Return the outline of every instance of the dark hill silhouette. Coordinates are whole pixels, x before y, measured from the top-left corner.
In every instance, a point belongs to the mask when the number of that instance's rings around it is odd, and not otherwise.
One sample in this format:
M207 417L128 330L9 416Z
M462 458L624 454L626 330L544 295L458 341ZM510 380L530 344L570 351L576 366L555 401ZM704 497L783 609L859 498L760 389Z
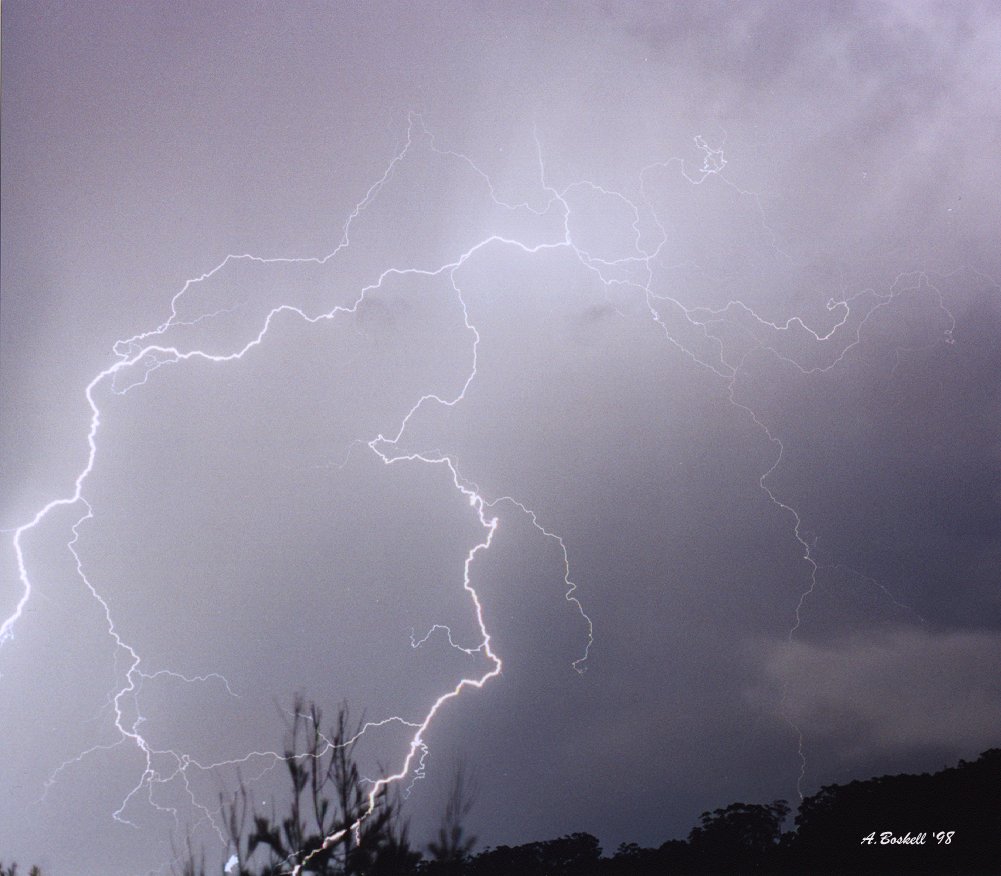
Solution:
M286 763L293 793L287 818L255 812L244 786L221 805L232 846L240 850L238 876L276 876L288 873L295 862L308 862L305 872L313 876L648 876L672 874L831 874L1001 874L1001 747L986 751L976 759L935 773L890 775L824 787L801 802L791 831L782 832L791 810L785 800L761 804L736 803L702 814L686 840L670 840L655 849L624 842L611 857L603 857L598 838L585 833L470 853L475 840L465 833L462 822L474 800L460 767L437 841L426 847L432 859L425 859L410 845L406 825L400 821L399 801L381 795L357 835L350 829L329 849L322 840L340 826L351 828L369 806L353 757L354 733L343 705L328 737L320 733L321 712L297 697L286 748ZM203 860L191 847L179 863L179 876L208 876ZM16 876L16 865L4 866L0 857L0 876ZM42 876L34 866L28 876Z
M975 762L960 761L959 765L933 774L887 776L826 787L802 802L796 820L797 830L789 846L790 861L813 872L944 873L1001 873L1001 749L986 750ZM893 838L906 838L909 832L914 844L885 843L884 833Z
M466 859L461 866L447 872L472 876L644 876L656 874L850 874L879 873L1001 874L1001 749L991 749L975 760L933 774L884 776L842 785L828 785L802 801L795 819L795 831L781 831L790 809L784 800L762 805L738 803L703 814L686 841L670 840L658 848L642 848L635 844L622 844L614 856L602 859L597 838L586 834L574 834L561 839L486 850ZM423 873L439 874L433 861L420 864ZM910 843L888 841L910 838Z

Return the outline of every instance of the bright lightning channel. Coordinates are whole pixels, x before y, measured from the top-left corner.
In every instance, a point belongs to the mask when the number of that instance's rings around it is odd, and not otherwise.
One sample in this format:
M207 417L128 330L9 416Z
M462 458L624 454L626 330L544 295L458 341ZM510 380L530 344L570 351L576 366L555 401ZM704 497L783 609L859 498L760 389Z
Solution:
M791 642L800 625L803 606L817 585L818 564L802 531L801 514L772 491L768 481L782 462L784 446L753 408L738 398L737 381L751 352L767 353L807 374L830 371L858 344L870 316L902 294L922 287L934 290L950 324L944 335L949 342L955 322L925 273L901 274L887 295L867 290L827 303L839 318L825 333L813 329L798 315L781 322L767 321L739 299L717 308L687 306L676 298L654 292L654 268L669 235L648 196L646 179L654 170L674 168L693 186L714 178L754 202L766 229L760 197L738 187L726 177L723 147L712 148L702 136L694 139L703 159L700 168L690 171L680 158L649 165L640 172L640 201L585 180L557 189L548 182L541 144L536 134L539 182L546 199L542 208L502 200L489 176L464 154L439 147L419 116L411 115L405 142L347 217L338 246L323 258L266 258L250 254L228 255L212 270L188 281L171 299L169 317L156 328L116 342L113 349L116 360L87 383L84 394L90 410L86 459L67 496L50 501L14 531L12 540L21 592L13 611L0 625L0 647L11 641L33 592L23 541L59 507L82 507L67 546L75 560L78 579L102 608L109 637L128 662L124 683L111 697L119 739L110 745L94 746L56 769L47 787L65 767L94 752L130 743L145 756L145 766L139 779L112 817L128 824L124 813L131 800L145 789L151 805L177 818L177 812L154 803L152 786L181 776L192 802L223 838L210 810L198 802L187 781L188 769L210 770L263 757L275 762L283 758L276 752L254 752L235 760L205 765L178 751L154 749L141 733L142 715L126 719L124 701L136 697L143 681L167 675L189 683L219 682L235 697L228 681L216 672L190 678L166 669L144 671L138 649L118 635L109 604L88 577L76 549L80 527L93 516L83 491L98 458L101 411L94 394L106 383L119 396L145 384L156 369L193 360L221 363L238 361L264 342L276 317L288 313L310 324L355 315L368 296L392 277L447 277L462 308L465 330L471 339L472 364L460 391L449 399L432 392L422 395L403 417L395 434L354 441L351 447L364 445L386 465L409 463L441 468L475 514L484 536L468 552L463 563L463 587L473 607L480 638L474 646L456 643L448 626L436 624L420 639L411 633L411 646L420 647L439 631L444 633L451 648L485 657L490 667L478 675L464 678L433 701L420 721L394 716L365 724L360 733L392 722L414 729L400 769L373 782L367 808L354 824L325 838L322 849L330 849L350 830L356 832L373 810L384 787L423 773L427 731L446 705L467 690L480 689L503 672L503 660L494 650L479 595L473 585L472 567L478 556L490 549L499 525L495 507L506 503L526 516L543 537L557 542L562 553L566 601L574 606L587 626L587 642L573 668L583 673L594 639L594 627L575 591L565 539L543 526L534 510L512 496L487 497L461 475L454 459L446 454L403 451L399 448L412 417L426 405L453 407L461 403L478 374L480 333L472 320L456 276L460 268L488 248L509 248L530 256L544 251L567 250L608 290L619 287L636 292L668 342L697 365L715 374L732 405L744 413L776 449L773 463L759 476L759 486L781 513L788 516L807 571L806 584L799 594L788 635ZM280 304L269 311L256 334L234 351L221 354L163 344L161 340L171 328L207 320L223 312L207 313L185 323L179 316L178 303L186 293L239 260L260 264L325 264L350 246L352 225L383 189L421 137L436 154L465 164L483 182L493 203L508 210L527 210L541 217L554 211L562 221L562 236L535 245L497 234L487 236L445 264L433 268L388 267L350 303L313 315L291 304ZM569 199L577 189L588 189L621 202L633 213L633 251L617 259L598 258L573 240ZM824 366L806 366L761 340L735 362L727 362L723 342L709 331L710 325L738 312L750 318L761 331L777 336L795 326L819 345L834 348L836 355ZM664 314L665 307L673 308L716 349L716 356L707 359L672 334ZM644 247L639 227L645 215L658 231L657 245ZM802 734L799 730L800 786L806 767ZM848 324L856 306L864 310L852 333ZM312 855L295 865L291 874L302 874Z

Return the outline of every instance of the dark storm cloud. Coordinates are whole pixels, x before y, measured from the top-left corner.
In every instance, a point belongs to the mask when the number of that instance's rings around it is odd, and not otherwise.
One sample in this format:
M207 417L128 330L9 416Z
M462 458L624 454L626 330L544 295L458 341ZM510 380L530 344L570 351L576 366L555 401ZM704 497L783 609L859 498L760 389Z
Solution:
M351 242L325 264L233 259L183 292L162 342L225 355L243 347L278 303L315 314L365 298L354 313L309 324L289 311L275 316L264 342L238 363L172 362L148 374L143 360L94 392L103 413L97 460L84 492L94 508L75 545L87 575L150 676L123 706L154 746L213 764L280 745L282 707L299 688L332 711L343 697L366 716L419 718L433 698L488 662L449 648L441 631L412 646L433 624L448 623L458 644L476 645L479 633L462 583L463 561L485 532L443 465L383 464L365 442L393 434L423 394L455 399L471 371L477 326L476 375L459 405L425 404L410 420L399 450L449 456L499 519L494 543L471 567L503 675L445 707L429 733L428 773L407 802L418 837L434 829L454 760L467 760L481 789L469 827L484 843L512 843L588 829L607 845L684 835L705 808L795 795L803 731L804 789L893 769L924 770L997 743L1001 457L998 165L1001 20L992 5L750 3L358 7L219 4L179 12L159 5L5 5L3 15L3 527L16 527L70 488L84 461L88 408L82 393L117 339L161 326L177 292L231 255L321 257ZM237 771L201 769L135 794L145 757L115 730L110 697L130 664L66 547L82 509L59 509L23 539L36 593L1 653L0 853L60 873L131 875L162 866L187 827L219 856L224 853L202 817ZM408 737L394 724L367 737L362 766L398 765ZM562 543L595 639L583 675L573 670L588 644L588 623L566 593L561 545L505 496L518 500ZM242 767L267 797L278 777L263 754ZM21 591L10 546L2 555L4 613ZM410 146L345 233L345 220L411 137ZM499 237L448 274L398 273L447 265L492 234ZM813 581L789 510L819 567ZM177 759L160 753L153 768L169 776ZM559 244L568 231L583 256Z
M1001 683L984 669L1001 664L1001 643L997 635L972 632L935 634L919 629L895 629L866 632L821 646L802 642L771 646L765 665L765 676L787 691L791 718L809 735L833 749L831 753L846 763L878 753L897 755L931 750L952 759L955 751L980 751L996 744L1001 715Z

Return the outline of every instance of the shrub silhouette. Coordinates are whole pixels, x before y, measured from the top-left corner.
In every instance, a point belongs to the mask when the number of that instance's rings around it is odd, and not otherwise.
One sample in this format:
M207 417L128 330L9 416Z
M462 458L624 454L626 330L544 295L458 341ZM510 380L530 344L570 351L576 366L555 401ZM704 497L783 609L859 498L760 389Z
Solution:
M260 814L251 802L252 796L241 779L239 789L227 799L221 798L224 826L237 861L229 876L277 876L289 873L299 864L309 876L401 876L414 872L421 856L410 848L406 825L401 822L398 803L390 799L384 787L370 806L369 794L360 776L353 752L364 722L352 724L347 707L342 705L328 734L321 732L322 714L319 708L297 695L284 749L284 761L291 787L287 815L279 820L277 816ZM196 859L189 846L182 876L205 876L204 859ZM337 835L337 840L328 843L326 838Z
M509 876L514 873L520 876L572 876L579 873L590 874L596 872L601 863L601 848L597 838L587 833L575 833L558 839L531 843L514 847L502 846L484 851L470 859L464 872L474 876Z
M706 852L732 859L739 857L750 858L761 857L779 845L782 835L783 823L790 810L785 800L779 800L769 804L754 804L734 803L725 808L703 813L700 817L700 826L693 829L689 836L689 842L695 852Z
M409 847L405 826L400 825L398 805L381 796L374 811L360 826L358 843L350 830L330 849L322 850L323 837L353 824L368 805L354 762L347 710L342 708L329 738L319 732L320 712L298 700L286 753L293 792L289 815L279 823L252 812L243 786L223 807L234 848L240 849L240 876L279 876L313 853L305 872L319 876L350 874L370 876L650 876L654 874L867 874L922 873L1001 874L1001 749L986 750L978 759L932 774L887 776L824 787L801 802L792 831L782 833L790 808L783 799L767 804L736 803L703 814L686 841L673 839L654 849L624 842L612 857L603 857L597 837L580 832L556 839L486 849L473 855L474 840L465 835L462 824L473 802L460 768L437 836L428 846L433 860L424 860ZM881 834L924 836L922 843L882 844ZM204 876L191 855L184 876ZM0 876L15 874L0 867Z
M469 856L476 843L476 837L464 835L463 820L469 815L475 800L475 791L467 779L464 764L460 762L456 768L452 784L452 788L436 839L431 841L427 847L432 860L421 869L430 876L457 876L465 872Z

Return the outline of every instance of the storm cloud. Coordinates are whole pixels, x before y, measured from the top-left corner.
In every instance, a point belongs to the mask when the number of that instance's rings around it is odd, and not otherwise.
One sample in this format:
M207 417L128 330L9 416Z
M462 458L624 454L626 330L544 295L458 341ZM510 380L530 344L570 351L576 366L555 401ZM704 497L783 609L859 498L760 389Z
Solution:
M502 673L445 704L424 736L428 758L404 805L418 839L435 829L456 761L468 764L480 790L468 827L486 845L591 831L607 848L686 835L701 811L737 801L762 802L892 770L929 770L999 743L1001 631L1001 256L998 252L1001 18L993 4L835 3L297 5L6 4L3 9L2 510L2 617L13 617L30 581L30 596L0 647L0 859L39 864L47 875L162 873L188 833L220 862L229 854L214 828L219 793L243 779L266 799L278 785L283 710L301 690L332 714L345 699L356 715L420 722L438 696L493 669L464 579L466 563ZM396 720L367 733L358 755L370 777L400 768L414 728ZM88 385L100 419L90 468Z

